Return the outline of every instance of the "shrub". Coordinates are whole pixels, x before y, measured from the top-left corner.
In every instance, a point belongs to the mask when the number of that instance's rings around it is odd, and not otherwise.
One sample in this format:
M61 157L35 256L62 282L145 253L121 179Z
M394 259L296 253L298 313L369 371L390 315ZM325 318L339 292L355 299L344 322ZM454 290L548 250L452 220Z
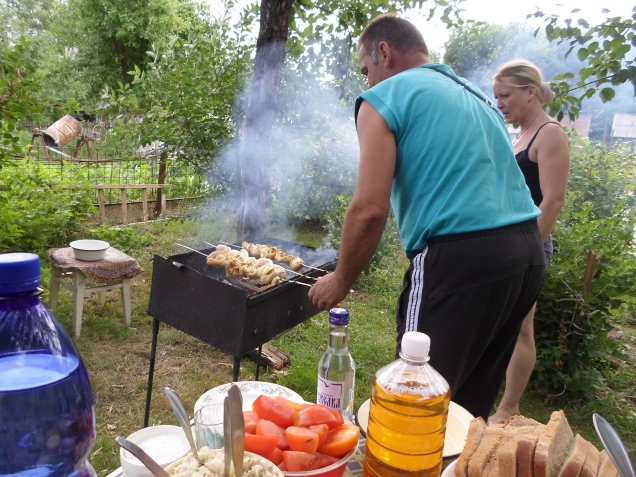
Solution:
M85 183L83 187L76 184L73 190L60 187L47 177L39 163L22 160L13 162L2 170L0 177L0 252L20 251L37 253L43 256L48 248L66 246L70 238L84 230L88 219L94 211L91 199L91 191Z
M634 221L636 213L633 189L636 157L624 145L609 151L603 146L588 144L576 139L572 144L572 163L567 200L554 234L555 254L547 274L545 286L539 299L535 320L535 337L538 353L532 385L548 393L566 393L571 396L590 394L594 386L602 385L601 376L596 367L602 356L616 349L607 335L612 328L612 314L629 300L636 284L636 259L634 255ZM588 250L597 252L598 260L591 291L585 294L581 293ZM581 322L577 324L573 318L577 315Z

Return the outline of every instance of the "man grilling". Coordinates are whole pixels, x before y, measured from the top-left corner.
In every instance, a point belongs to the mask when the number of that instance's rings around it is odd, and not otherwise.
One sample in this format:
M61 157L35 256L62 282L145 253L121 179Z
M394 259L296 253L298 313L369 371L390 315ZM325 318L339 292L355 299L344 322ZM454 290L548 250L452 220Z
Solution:
M408 21L393 15L381 15L370 22L363 31L358 46L361 71L368 79L369 88L356 101L355 112L360 151L358 184L345 218L337 269L319 280L308 293L314 304L326 310L342 301L378 246L387 218L390 203L393 208L406 254L411 261L398 302L397 321L397 356L404 331L422 331L431 337L431 363L451 385L453 401L487 420L494 404L523 320L539 294L545 270L545 259L536 218L541 212L534 205L516 161L502 116L476 87L458 76L446 65L429 63L428 49L420 32Z

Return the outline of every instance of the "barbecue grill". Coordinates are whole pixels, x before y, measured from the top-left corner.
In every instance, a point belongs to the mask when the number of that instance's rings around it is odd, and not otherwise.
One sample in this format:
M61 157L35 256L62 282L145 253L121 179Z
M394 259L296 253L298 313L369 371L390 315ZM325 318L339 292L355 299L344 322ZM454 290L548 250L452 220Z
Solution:
M154 256L152 281L148 313L153 319L153 332L144 427L148 424L159 322L163 322L185 333L212 345L234 356L233 381L238 381L240 369L240 358L250 351L259 348L256 373L257 381L260 365L260 353L262 345L320 312L309 300L307 287L297 283L313 284L314 280L307 277L318 277L335 269L337 262L337 252L331 249L316 249L300 244L267 237L254 241L269 246L275 246L289 254L299 256L306 264L316 268L303 268L300 275L288 273L288 279L274 285L260 285L256 282L235 277L227 278L224 269L207 266L205 257L195 251L166 257ZM206 255L214 251L214 247L200 250Z

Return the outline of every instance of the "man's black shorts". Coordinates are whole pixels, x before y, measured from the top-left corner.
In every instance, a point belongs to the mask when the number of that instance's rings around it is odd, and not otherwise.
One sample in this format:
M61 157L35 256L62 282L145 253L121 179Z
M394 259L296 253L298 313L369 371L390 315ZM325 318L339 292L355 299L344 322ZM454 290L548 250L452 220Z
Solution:
M413 259L405 275L397 312L397 356L404 331L422 331L431 337L430 364L441 373L451 386L453 401L469 410L474 415L487 419L494 404L516 342L523 320L537 299L543 282L546 266L545 256L537 222L533 220L492 230L437 237L429 240L424 250Z

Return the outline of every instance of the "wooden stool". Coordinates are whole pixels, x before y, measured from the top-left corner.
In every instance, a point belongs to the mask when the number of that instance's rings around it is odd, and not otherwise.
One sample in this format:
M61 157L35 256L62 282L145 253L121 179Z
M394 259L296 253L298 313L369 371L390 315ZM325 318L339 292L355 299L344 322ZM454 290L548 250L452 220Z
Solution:
M73 294L73 326L75 337L79 337L82 324L82 317L85 294L96 292L98 293L98 303L103 306L105 302L105 291L116 289L121 289L121 297L122 299L126 325L130 327L131 319L130 279L125 278L119 283L107 285L101 285L87 288L85 282L87 278L85 274L79 269L73 269L66 271L52 264L51 272L50 293L49 308L54 312L57 305L60 286L61 285L70 290Z
M98 296L98 304L103 305L105 301L105 292L109 290L120 289L126 326L131 326L131 300L130 289L132 277L144 271L133 258L116 249L110 247L107 251L104 259L96 262L84 262L75 259L71 248L57 249L50 249L48 256L51 268L50 294L49 307L53 312L57 306L60 286L63 286L71 291L73 295L73 327L75 337L79 337L81 329L85 294L96 292ZM87 287L86 282L90 278L96 285Z

